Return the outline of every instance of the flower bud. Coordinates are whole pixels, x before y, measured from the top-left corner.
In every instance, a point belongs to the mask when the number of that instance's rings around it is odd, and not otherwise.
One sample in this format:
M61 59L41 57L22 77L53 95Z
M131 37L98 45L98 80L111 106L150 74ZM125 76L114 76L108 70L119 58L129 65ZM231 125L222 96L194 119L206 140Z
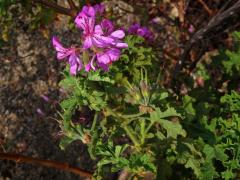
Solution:
M131 90L133 91L129 93L133 96L133 97L136 102L138 103L141 99L142 98L139 88L135 87Z
M143 96L145 98L149 98L149 96L150 88L144 80L141 80L140 84L140 88Z

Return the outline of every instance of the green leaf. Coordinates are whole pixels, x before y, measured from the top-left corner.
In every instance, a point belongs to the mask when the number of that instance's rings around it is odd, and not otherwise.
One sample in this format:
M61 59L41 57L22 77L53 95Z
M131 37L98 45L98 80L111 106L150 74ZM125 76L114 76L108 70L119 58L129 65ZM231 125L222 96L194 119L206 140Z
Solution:
M65 75L65 79L61 80L59 84L60 86L67 90L74 88L75 85L76 87L76 80L78 80L74 77L69 75L69 73L68 73L66 74Z
M160 109L161 108L156 108L155 111L150 114L151 120L156 121L158 121L160 119L164 119L170 117L180 117L182 116L178 113L177 113L175 109L171 107L168 107L167 110L162 112Z
M183 105L184 109L187 114L186 116L189 118L190 115L190 119L191 118L195 117L196 113L196 110L194 109L193 104L196 100L190 96L186 95L183 97Z
M227 170L221 173L223 179L224 178L225 180L234 179L235 176L231 170Z
M77 99L74 97L69 97L68 99L64 100L60 103L61 108L66 109L73 109L77 103Z
M211 160L215 158L216 159L220 161L226 161L228 158L229 157L225 154L224 149L218 146L215 146L213 147L207 144L204 147L203 152L205 153L206 157L207 160Z
M200 168L200 162L198 160L191 158L190 157L185 165L186 168L191 168L194 172L197 177L199 177L201 173Z
M225 150L219 146L215 146L214 148L215 156L216 159L222 161L223 162L227 160L228 158L229 157L225 154Z
M218 178L219 176L215 169L214 165L213 165L212 161L210 161L206 160L202 166L201 169L201 174L199 178L201 180L213 180L214 178Z
M221 97L221 103L226 105L229 111L230 110L232 112L236 111L240 111L240 95L239 93L235 91L231 91L231 94L227 94Z
M156 135L158 139L159 138L161 140L163 140L167 137L162 133L163 132L157 131Z
M157 99L160 101L167 98L168 97L168 93L167 92L163 92L159 95L161 96Z
M105 82L112 83L113 85L114 82L115 81L106 76L100 75L100 72L95 72L93 73L88 73L88 75L87 79L91 81Z
M175 139L176 139L178 135L180 135L184 137L186 136L186 131L182 128L181 124L178 123L180 122L174 122L163 119L166 118L174 116L179 116L181 115L177 113L174 108L168 108L166 111L162 112L161 111L159 108L156 108L156 110L150 114L150 120L158 123L165 129L167 133L167 137L171 137ZM162 138L161 135L160 138Z

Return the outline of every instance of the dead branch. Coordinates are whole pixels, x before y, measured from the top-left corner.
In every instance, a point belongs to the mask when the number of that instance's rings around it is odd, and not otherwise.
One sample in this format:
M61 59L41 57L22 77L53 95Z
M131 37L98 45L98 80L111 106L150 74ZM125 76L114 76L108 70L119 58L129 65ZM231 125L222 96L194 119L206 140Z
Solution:
M70 9L60 6L56 3L48 0L33 0L33 2L41 4L45 6L53 9L57 12L61 14L67 15L72 17L73 19L76 15L76 12L78 12L74 9ZM70 6L71 7L73 4Z
M68 0L68 4L69 4L71 10L78 11L78 9L76 5L73 0Z
M212 11L203 0L197 0L203 7L206 12L211 16L213 15L213 12Z

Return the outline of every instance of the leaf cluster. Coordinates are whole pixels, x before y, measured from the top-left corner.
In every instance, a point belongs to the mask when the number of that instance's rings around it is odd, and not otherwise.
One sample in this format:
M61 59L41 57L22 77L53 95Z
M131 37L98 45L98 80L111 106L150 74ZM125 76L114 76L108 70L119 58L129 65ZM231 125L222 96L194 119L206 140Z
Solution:
M89 153L92 159L97 161L97 166L94 178L103 180L110 173L128 172L130 178L143 178L149 173L156 179L217 179L236 179L240 166L239 150L240 138L240 93L232 87L227 87L223 90L213 86L216 81L210 70L212 66L216 67L221 66L223 75L227 74L231 82L236 80L233 73L239 70L233 65L230 69L223 63L215 64L216 55L210 64L201 64L197 66L196 75L203 78L206 84L200 87L189 85L189 91L187 95L178 96L159 85L159 72L153 49L147 47L143 39L135 36L129 36L125 39L129 45L129 49L125 50L120 60L113 65L107 74L99 71L88 73L81 72L76 76L70 76L67 69L60 84L66 92L66 98L61 102L63 120L61 126L65 135L62 142L64 146L76 140L81 140L88 148ZM83 112L83 107L87 107L89 114L93 114L89 124L80 123L75 125L72 120L76 111ZM227 60L236 63L230 56L235 53L237 57L240 52L233 50L225 54ZM194 82L193 79L187 82Z

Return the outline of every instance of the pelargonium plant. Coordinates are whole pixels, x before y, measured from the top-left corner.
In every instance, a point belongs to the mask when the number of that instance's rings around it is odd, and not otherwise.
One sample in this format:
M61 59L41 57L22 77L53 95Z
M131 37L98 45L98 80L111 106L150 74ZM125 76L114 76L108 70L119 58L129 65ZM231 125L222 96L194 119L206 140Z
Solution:
M76 140L79 140L88 147L88 151L90 156L93 160L97 160L97 167L93 176L98 179L106 178L106 174L115 173L127 172L130 178L139 177L143 177L149 174L153 177L156 177L159 164L159 158L164 158L164 154L158 157L158 140L164 142L168 138L168 143L163 149L170 147L170 145L175 143L178 136L185 137L186 133L180 124L167 120L174 117L180 122L181 115L165 100L169 94L158 86L159 76L159 72L155 70L158 65L152 48L145 46L145 42L153 39L153 35L147 28L136 25L131 26L126 37L123 28L116 29L111 21L105 18L101 19L104 10L102 5L96 5L94 6L84 6L75 19L76 26L81 31L80 42L78 46L76 45L66 48L61 44L57 37L53 37L52 41L57 53L57 60L68 59L68 64L64 73L65 77L60 83L68 97L60 103L62 110L60 127L64 136L59 144L63 148L68 144ZM172 129L177 129L173 133Z
M153 33L146 27L142 27L138 24L133 24L125 34L125 27L115 28L111 20L104 18L104 7L101 3L94 6L84 6L76 17L74 21L81 34L79 44L66 48L61 44L57 37L53 37L52 41L57 53L57 60L68 59L68 63L63 73L64 79L59 82L65 96L60 105L62 109L60 125L62 138L59 147L64 148L73 141L80 141L87 147L89 156L96 164L93 177L97 179L108 179L111 174L116 180L116 175L126 179L181 179L198 179L202 180L218 178L229 179L236 179L240 166L239 133L239 127L240 117L239 113L240 101L240 94L234 91L221 97L218 90L214 90L210 85L204 88L204 84L194 89L187 95L177 95L173 91L164 89L161 85L162 74L159 67L163 64L158 60L159 48L153 49L148 41L154 41ZM222 63L227 75L234 74L239 68L236 60L240 52L238 47L237 52L221 51L220 55L215 58L219 65ZM196 73L211 82L210 76L202 63L198 68ZM237 32L235 37L239 43L240 36ZM224 60L219 63L220 58ZM240 79L235 76L235 80Z
M149 40L153 36L146 27L142 28L135 25L129 29L129 36L126 37L125 32L121 29L116 29L111 21L105 18L99 19L99 14L105 13L102 5L96 5L94 6L84 6L75 19L76 26L81 31L80 44L65 48L55 35L52 40L53 45L57 52L57 60L68 59L70 74L65 71L65 79L60 82L60 84L68 94L68 98L62 101L61 106L63 110L61 127L64 137L61 143L62 147L75 140L80 140L88 146L89 152L92 159L100 158L95 174L98 178L102 176L107 164L112 164L113 168L110 172L115 172L125 170L135 176L139 176L147 172L156 173L156 168L153 163L155 156L144 154L148 147L144 147L145 139L151 136L149 133L155 122L149 122L145 118L154 112L155 106L151 105L158 94L152 91L147 79L147 72L151 64L154 57L152 50L140 45L144 43L144 39ZM88 109L89 116L87 116L88 120L84 122L76 120L76 114L83 113ZM141 137L137 137L139 127L146 129L142 132ZM124 144L115 142L125 138ZM110 125L109 123L113 117L115 122ZM116 154L108 154L114 150ZM73 122L81 122L79 125ZM177 114L173 111L173 115ZM137 123L140 119L141 123ZM129 152L133 152L132 156ZM133 35L140 35L138 37Z

